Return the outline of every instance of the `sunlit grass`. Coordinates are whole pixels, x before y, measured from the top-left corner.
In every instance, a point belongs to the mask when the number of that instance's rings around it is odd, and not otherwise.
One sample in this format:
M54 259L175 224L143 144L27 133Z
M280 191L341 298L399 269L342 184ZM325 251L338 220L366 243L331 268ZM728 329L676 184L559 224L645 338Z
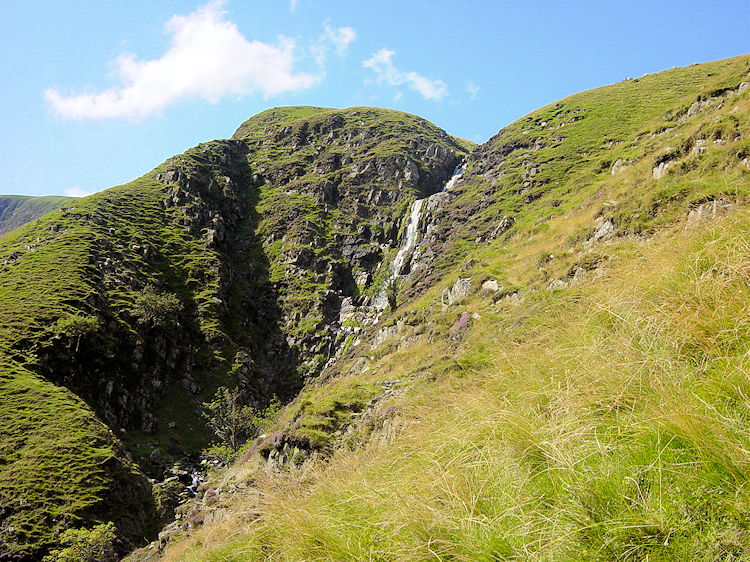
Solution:
M300 477L276 482L260 479L261 502L250 517L206 528L168 552L167 559L243 560L266 559L374 560L605 559L742 559L750 542L750 431L746 428L750 409L750 334L747 321L750 304L750 217L744 210L703 231L681 232L628 248L629 256L610 268L607 275L585 287L530 297L520 307L497 306L476 296L466 307L486 311L471 329L454 360L439 355L446 342L417 345L406 354L385 356L379 366L393 375L413 379L413 388L400 402L404 428L391 445L372 445L357 452L340 451L330 463Z

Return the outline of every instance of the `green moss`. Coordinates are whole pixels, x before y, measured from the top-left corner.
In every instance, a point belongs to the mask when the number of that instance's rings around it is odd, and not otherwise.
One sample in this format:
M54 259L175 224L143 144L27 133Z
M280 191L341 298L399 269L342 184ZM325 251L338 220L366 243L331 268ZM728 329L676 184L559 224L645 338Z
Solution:
M342 381L319 389L310 389L304 392L283 415L282 423L287 423L291 429L291 435L309 442L312 447L321 448L330 444L335 438L335 432L351 421L350 414L362 411L366 406L367 402L379 393L379 387L373 383L349 382Z

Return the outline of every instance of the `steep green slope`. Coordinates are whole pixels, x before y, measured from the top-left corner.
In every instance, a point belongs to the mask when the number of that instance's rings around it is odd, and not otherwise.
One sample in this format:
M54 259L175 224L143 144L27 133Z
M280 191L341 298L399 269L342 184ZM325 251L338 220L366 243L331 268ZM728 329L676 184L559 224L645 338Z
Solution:
M50 536L95 520L116 520L126 536L146 536L154 533L156 522L154 501L151 497L151 485L133 466L107 428L83 402L68 390L54 385L12 362L2 358L0 365L0 423L3 429L0 441L0 498L1 542L4 553L35 553L37 545L48 543Z
M0 318L3 364L2 414L13 430L2 434L2 447L15 453L5 459L0 476L5 497L15 498L7 505L0 530L0 543L11 552L35 554L54 541L54 537L67 527L113 519L125 538L136 543L159 527L149 482L130 465L119 441L97 419L92 409L118 433L120 428L149 428L148 408L157 405L159 395L143 387L142 379L161 385L169 373L159 373L159 360L175 348L180 325L153 335L151 327L131 319L134 299L141 284L160 281L159 287L170 287L160 273L178 265L171 263L142 268L142 278L134 278L139 272L136 240L144 238L146 227L154 240L161 224L168 231L159 199L161 186L152 181L141 181L86 199L5 235L0 243L3 260L0 269ZM34 521L34 532L22 532L18 521ZM121 215L108 212L112 205L124 207ZM108 260L119 259L119 266L104 267ZM34 484L38 481L49 482L47 487ZM165 246L171 241L163 232ZM30 414L20 418L19 409Z
M748 393L750 273L748 196L750 177L750 56L663 72L579 94L541 109L509 126L469 155L467 172L452 190L427 200L420 221L421 239L411 256L399 309L358 333L359 340L321 378L307 386L232 469L216 474L173 533L166 560L345 559L542 559L546 560L743 559L750 556Z
M561 248L569 250L592 236L600 225L611 221L614 235L646 235L708 200L741 196L737 182L746 176L748 155L747 123L738 92L748 80L748 57L736 58L671 70L577 94L535 112L506 127L472 154L463 181L431 219L435 226L423 242L439 258L421 273L428 278L431 270L440 271L471 250L489 246L498 236L501 240L532 235L548 243L563 234L569 237ZM571 232L549 231L549 225L562 222L575 229Z
M395 111L361 107L339 110L305 107L269 109L240 125L233 138L242 140L252 149L248 157L254 170L264 181L257 204L258 222L256 234L269 261L269 281L277 286L279 302L292 349L307 359L301 367L302 374L316 374L344 343L348 332L341 330L340 313L343 299L347 298L355 305L364 304L380 290L387 268L380 266L392 259L398 246L403 220L412 201L439 190L472 144L453 137L421 118Z
M12 195L0 195L0 235L48 213L72 201L72 197L54 196L33 197Z
M158 482L173 476L190 477L172 462L194 462L211 437L199 413L218 386L239 387L244 401L261 406L275 394L286 400L295 394L305 377L314 376L344 342L338 317L342 301L361 298L373 286L373 275L397 241L400 218L412 199L439 187L468 147L426 121L398 112L365 108L344 110L287 108L270 112L254 123L245 123L233 140L208 142L170 159L140 179L71 203L0 238L0 353L3 382L0 417L13 421L12 430L0 434L0 489L10 503L4 503L0 525L0 554L27 554L37 557L57 541L63 528L115 521L125 550L153 535L161 519L170 516L158 483L153 494L146 475ZM50 468L50 485L37 484L36 464ZM116 498L129 493L129 503Z

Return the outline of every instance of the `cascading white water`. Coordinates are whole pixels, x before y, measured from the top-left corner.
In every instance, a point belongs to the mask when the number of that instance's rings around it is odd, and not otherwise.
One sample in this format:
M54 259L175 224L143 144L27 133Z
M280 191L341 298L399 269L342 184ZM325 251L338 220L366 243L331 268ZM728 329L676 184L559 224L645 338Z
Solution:
M456 167L452 176L449 180L443 187L442 191L447 191L454 187L456 183L460 178L463 174L466 168L466 164L462 162L458 165Z
M416 244L419 232L418 228L421 217L421 212L423 204L426 198L415 200L411 206L409 220L406 230L403 242L392 264L392 269L391 274L380 293L375 300L375 306L379 308L385 308L387 302L386 293L386 289L390 283L399 277L405 261L409 253ZM446 182L441 191L447 191L453 188L464 172L467 164L461 162L454 170L452 177Z
M413 202L411 208L409 221L406 229L404 241L395 258L392 265L392 273L389 281L400 275L401 268L403 267L406 256L415 244L418 232L418 227L421 216L421 208L425 199L418 199Z

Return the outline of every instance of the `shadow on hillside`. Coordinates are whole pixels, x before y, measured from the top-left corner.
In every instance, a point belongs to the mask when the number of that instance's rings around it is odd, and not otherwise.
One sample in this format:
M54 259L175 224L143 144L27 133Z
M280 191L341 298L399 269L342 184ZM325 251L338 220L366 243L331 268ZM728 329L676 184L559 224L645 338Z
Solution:
M231 302L228 318L228 330L239 348L238 353L251 354L236 358L235 367L242 378L241 382L253 399L262 405L275 395L283 402L291 400L302 386L302 380L298 372L300 361L298 354L290 348L284 329L284 314L280 305L279 289L270 280L271 264L256 233L260 217L257 210L260 197L260 182L253 180L252 171L247 163L242 192L242 215L236 229L227 240L227 251L222 254L231 282L230 288Z
M101 319L102 329L76 339L56 338L39 352L38 372L57 384L65 386L85 400L118 435L146 472L159 479L171 460L200 453L214 438L201 416L201 403L210 400L219 386L240 387L244 400L261 408L275 396L283 401L291 399L301 386L297 355L289 346L282 328L284 319L277 290L269 280L270 264L256 235L260 186L248 164L246 144L238 141L217 141L197 147L166 162L154 177L164 185L163 212L147 217L134 217L132 226L149 244L131 247L150 255L124 257L112 248L132 246L132 240L123 239L122 217L114 218L106 213L125 213L125 208L139 204L134 185L102 193L100 205L101 234L108 239L103 248L94 249L90 262L116 264L91 269L99 293L76 305ZM177 297L181 310L147 319L137 314L138 303L116 304L115 295L123 289L142 295L152 286L152 308L166 307L169 294ZM114 209L106 203L117 197L119 201Z

